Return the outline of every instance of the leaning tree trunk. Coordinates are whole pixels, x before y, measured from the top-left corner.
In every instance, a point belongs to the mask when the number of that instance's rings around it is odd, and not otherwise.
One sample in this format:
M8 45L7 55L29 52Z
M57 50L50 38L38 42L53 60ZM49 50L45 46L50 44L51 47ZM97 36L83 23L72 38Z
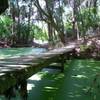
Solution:
M75 37L75 39L76 37L78 41L79 39L79 31L77 21L77 15L78 9L78 5L76 0L73 0L73 15L72 13L73 19L73 24L72 22L73 26L73 33Z
M61 17L59 18L59 20L56 17L54 18L53 14L54 15L54 5L51 7L51 5L50 4L51 2L50 2L51 0L45 0L45 3L46 3L46 9L47 11L45 11L43 8L42 9L40 3L39 3L39 0L35 0L35 5L37 7L38 10L40 15L41 19L47 23L47 24L51 24L52 27L58 32L58 36L63 44L64 43L64 44L67 43L65 41L64 27L61 26L65 26L63 25L63 21L62 21L63 19L62 19L62 14L63 13L61 9ZM59 22L59 25L58 25ZM51 8L53 8L51 9ZM60 21L58 22L58 21ZM60 6L60 5L59 5ZM59 15L60 16L60 15ZM48 20L47 19L48 19Z
M51 24L48 23L48 34L50 44L52 41L53 43L53 32Z
M60 11L60 17L59 15L60 19L60 24L59 22L60 26L60 31L59 35L60 39L63 44L67 44L66 43L65 37L64 28L63 15L62 7L63 7L61 4L60 0L59 1L59 5L58 3Z
M10 6L10 11L13 22L12 27L12 34L10 38L10 42L12 46L13 45L16 44L13 42L15 42L14 38L15 38L16 29L15 22L16 24L15 18L16 14L16 10L14 5L11 1Z
M17 41L15 42L20 43L20 11L19 4L19 0L17 0L17 5L18 13L17 11L18 15L17 18L18 16L17 27L17 35L16 33L17 37Z
M30 0L29 8L28 17L28 31L25 36L25 41L22 42L25 42L28 46L30 36L31 24L31 18L32 6L32 0Z

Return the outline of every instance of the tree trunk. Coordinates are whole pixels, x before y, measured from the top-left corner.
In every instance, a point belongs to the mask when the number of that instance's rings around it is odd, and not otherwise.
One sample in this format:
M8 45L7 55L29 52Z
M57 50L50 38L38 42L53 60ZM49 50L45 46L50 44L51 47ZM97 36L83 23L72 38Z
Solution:
M73 34L76 34L74 35L76 39L77 38L78 41L79 39L79 31L77 21L77 11L78 13L77 1L75 0L73 2L73 15L72 13L73 21Z
M51 24L48 23L48 30L49 42L53 42L53 33Z

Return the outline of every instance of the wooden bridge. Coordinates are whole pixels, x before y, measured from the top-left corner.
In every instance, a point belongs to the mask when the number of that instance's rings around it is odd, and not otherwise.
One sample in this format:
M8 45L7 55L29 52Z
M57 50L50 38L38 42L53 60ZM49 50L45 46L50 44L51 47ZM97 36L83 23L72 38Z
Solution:
M8 98L10 94L7 94L11 92L13 87L17 84L20 84L21 89L22 93L22 98L24 95L24 99L27 93L27 82L26 80L35 73L42 69L43 68L55 62L59 62L61 65L61 71L65 70L64 69L64 63L66 59L64 58L67 58L69 53L69 52L74 51L72 50L76 47L74 46L70 46L72 47L66 46L68 47L65 47L57 49L51 50L47 52L38 54L31 55L18 57L4 58L6 59L0 59L0 94L5 94ZM23 92L24 90L24 94Z

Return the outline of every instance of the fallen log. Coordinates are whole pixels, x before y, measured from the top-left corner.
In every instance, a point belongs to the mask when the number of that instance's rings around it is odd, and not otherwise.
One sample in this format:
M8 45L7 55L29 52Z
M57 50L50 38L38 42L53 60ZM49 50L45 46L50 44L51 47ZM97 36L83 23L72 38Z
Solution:
M52 63L60 61L58 62L61 63L61 69L63 72L64 68L64 63L66 59L64 59L68 56L65 54L69 54L69 52L70 52L76 47L63 47L63 48L51 50L45 53L42 53L38 55L35 55L31 58L30 58L29 62L32 62L30 63L29 64L26 60L26 62L24 61L25 57L20 59L20 57L18 58L18 57L16 58L17 60L16 60L12 58L8 58L10 59L10 65L8 60L7 62L6 58L4 63L1 62L0 66L1 64L0 68L3 70L0 70L0 94L4 94L7 91L12 87L16 85L18 83L23 84L22 82L34 74L39 71L43 68L47 66ZM17 64L18 62L19 64L18 59L20 60L23 62L21 64L23 65ZM28 58L27 55L26 58ZM8 65L7 64L8 61ZM4 62L4 59L3 60Z

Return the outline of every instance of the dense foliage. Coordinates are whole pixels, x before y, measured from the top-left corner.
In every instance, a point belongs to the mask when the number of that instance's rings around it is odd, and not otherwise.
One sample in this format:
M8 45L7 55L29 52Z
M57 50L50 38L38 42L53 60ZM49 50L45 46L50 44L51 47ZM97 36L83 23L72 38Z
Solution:
M6 16L0 16L0 39L10 38L8 37L11 35L12 23L12 19Z
M77 15L78 19L77 17L78 21L78 23L79 29L81 33L82 36L86 35L86 32L92 28L94 32L95 30L96 32L96 30L100 25L100 16L95 13L94 14L94 9L96 8L88 8L81 10ZM90 32L90 34L91 34L91 33Z
M90 32L88 33L92 33L96 35L100 30L100 16L99 12L100 6L100 1L98 0L41 0L9 0L9 8L0 18L0 39L4 39L5 38L8 40L10 40L11 44L15 45L32 44L32 43L34 39L43 40L48 40L50 43L56 41L60 41L64 43L65 45L67 38L73 37L73 39L78 39L81 37L85 37L85 34L86 36L89 30ZM36 24L41 22L42 26L42 28L40 24Z

